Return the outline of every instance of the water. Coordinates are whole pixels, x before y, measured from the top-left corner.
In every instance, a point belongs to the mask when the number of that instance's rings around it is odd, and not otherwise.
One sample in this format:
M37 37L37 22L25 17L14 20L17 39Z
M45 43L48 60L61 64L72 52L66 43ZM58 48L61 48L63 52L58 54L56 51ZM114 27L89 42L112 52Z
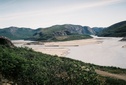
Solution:
M78 60L88 63L91 63L104 66L114 66L124 68L126 68L126 48L122 48L122 46L126 45L126 42L124 42L118 41L122 38L111 38L113 37L107 38L100 38L96 37L100 43L95 43L94 45L94 43L86 45L73 47L63 47L61 48L65 48L69 49L69 54L64 57L67 57ZM33 42L31 41L14 41L16 46L27 46L31 48L40 49L44 47L45 49L44 45L22 45L27 42ZM58 47L54 47L52 48L57 48L58 50ZM17 42L22 42L20 43Z
M68 48L70 49L69 54L65 57L68 57L74 59L80 60L84 62L91 63L104 66L114 66L124 68L126 68L126 48L122 48L123 45L126 45L126 42L122 42L118 41L121 39L119 38L105 38L101 39L103 41L103 43L97 44L83 45L85 46L74 47Z

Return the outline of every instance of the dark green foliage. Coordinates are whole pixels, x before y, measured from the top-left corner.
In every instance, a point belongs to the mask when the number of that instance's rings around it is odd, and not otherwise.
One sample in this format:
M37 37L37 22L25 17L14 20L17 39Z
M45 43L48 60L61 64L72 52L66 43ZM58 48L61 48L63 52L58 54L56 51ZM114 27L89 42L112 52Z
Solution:
M93 67L91 66L85 66L85 64L81 62L66 58L60 58L56 56L47 55L45 54L39 53L27 48L12 48L0 47L0 58L2 58L0 62L1 67L0 65L2 75L9 80L10 80L18 84L19 85L57 85L87 85L98 84L101 82L98 80L98 76L95 72Z
M66 36L66 38L62 39L62 36L61 39L59 39L55 37L54 39L53 37L53 41L66 41L73 40L86 39L93 38L91 36L87 35L68 35L70 36Z
M60 36L55 36L52 34L41 34L41 36L33 38L35 39L33 40L42 41L66 41L73 40L86 39L93 38L91 36L87 35L74 34L70 35ZM65 38L64 39L64 37L65 37Z
M126 81L117 79L106 77L105 81L105 85L126 85Z
M92 34L91 33L88 28L86 31L82 26L76 25L72 25L66 24L68 25L54 25L54 26L39 30L39 32L38 30L36 34L35 32L33 39L37 40L46 41L65 41L69 40L84 39L90 38L92 37L88 34Z
M125 37L126 35L126 21L122 21L124 22L120 22L109 27L105 29L97 35L100 35L98 36L111 37Z
M35 31L29 28L25 28L11 27L7 27L9 28L0 29L0 36L4 36L9 38L13 40L20 39L25 39L29 38L33 35Z
M104 66L100 66L94 65L96 69L97 69L108 72L116 74L126 74L126 69L123 69L118 67L114 67L110 66L112 67Z
M4 46L0 46L0 72L4 78L14 82L15 84L20 85L104 85L102 84L108 85L112 85L116 83L120 85L124 85L122 84L126 82L125 81L112 79L113 78L105 78L100 76L96 74L94 66L95 67L97 68L97 66L91 64L83 63L83 62L67 58L54 56L49 55L33 51L32 49L26 48L16 48L18 47L12 48L8 48ZM113 69L115 69L114 67Z

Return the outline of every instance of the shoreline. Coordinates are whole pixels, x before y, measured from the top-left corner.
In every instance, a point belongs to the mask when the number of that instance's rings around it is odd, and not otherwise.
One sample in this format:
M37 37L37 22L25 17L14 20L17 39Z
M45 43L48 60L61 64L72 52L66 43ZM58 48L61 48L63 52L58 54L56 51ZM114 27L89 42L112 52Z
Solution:
M35 51L41 52L47 54L60 56L58 57L65 57L74 59L78 60L81 60L82 62L91 63L103 66L114 66L124 68L126 68L126 62L125 64L126 59L126 55L125 50L126 50L126 46L125 42L118 41L122 38L103 38L104 37L100 38L87 39L79 40L66 41L60 42L45 42L41 45L29 45L25 44L21 45L20 46L32 48Z
M84 39L82 40L74 40L70 41L58 42L44 42L43 45L26 45L26 44L23 46L29 47L36 51L48 54L52 55L56 55L62 57L64 57L68 55L70 50L69 48L71 47L75 48L73 47L77 47L91 44L99 44L103 42L96 39ZM37 47L34 47L35 46Z

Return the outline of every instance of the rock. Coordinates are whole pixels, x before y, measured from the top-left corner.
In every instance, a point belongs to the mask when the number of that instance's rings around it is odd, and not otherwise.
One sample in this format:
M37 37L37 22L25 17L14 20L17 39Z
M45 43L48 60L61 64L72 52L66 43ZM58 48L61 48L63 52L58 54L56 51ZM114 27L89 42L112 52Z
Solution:
M122 47L122 48L126 48L126 45L125 45L123 46Z
M15 47L11 41L11 40L5 37L1 36L0 37L0 45L10 47Z
M121 41L126 41L126 37L125 37L120 40Z

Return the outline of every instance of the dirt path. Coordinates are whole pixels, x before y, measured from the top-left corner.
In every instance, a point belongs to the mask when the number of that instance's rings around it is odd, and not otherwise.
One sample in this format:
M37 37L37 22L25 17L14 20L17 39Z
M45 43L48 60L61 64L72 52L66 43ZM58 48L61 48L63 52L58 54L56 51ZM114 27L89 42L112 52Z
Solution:
M121 79L126 81L126 74L122 75L124 74L120 75L122 74L115 74L103 71L99 70L95 70L97 74L108 77L116 78L117 79Z

